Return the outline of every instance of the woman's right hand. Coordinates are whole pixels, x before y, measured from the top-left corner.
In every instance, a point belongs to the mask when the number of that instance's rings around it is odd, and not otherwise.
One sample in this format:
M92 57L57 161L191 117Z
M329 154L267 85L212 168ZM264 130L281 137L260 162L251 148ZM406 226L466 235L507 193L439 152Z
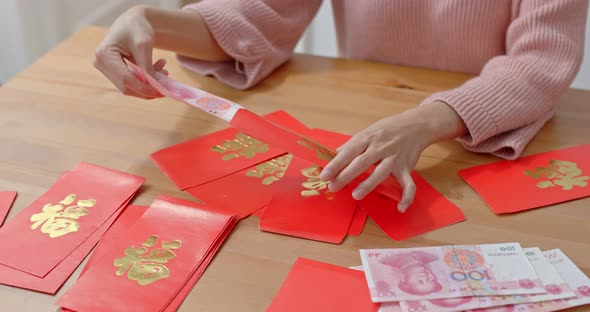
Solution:
M152 87L144 83L134 76L124 63L123 58L127 59L137 65L148 74L153 76L156 71L168 74L164 67L166 62L162 58L152 65L152 51L154 47L154 30L145 15L145 7L138 6L130 9L120 16L112 25L107 35L97 48L94 62L94 66L103 74L124 94L147 99L157 98L162 96L159 92Z

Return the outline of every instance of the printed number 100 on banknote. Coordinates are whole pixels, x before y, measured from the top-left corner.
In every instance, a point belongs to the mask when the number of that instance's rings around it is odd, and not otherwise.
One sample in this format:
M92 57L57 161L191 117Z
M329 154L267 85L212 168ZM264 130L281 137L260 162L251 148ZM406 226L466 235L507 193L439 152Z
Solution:
M471 296L479 296L546 293L543 286L521 247L518 243L458 246L447 246L401 249L373 249L360 251L364 269L373 302L388 302L406 300L453 298Z

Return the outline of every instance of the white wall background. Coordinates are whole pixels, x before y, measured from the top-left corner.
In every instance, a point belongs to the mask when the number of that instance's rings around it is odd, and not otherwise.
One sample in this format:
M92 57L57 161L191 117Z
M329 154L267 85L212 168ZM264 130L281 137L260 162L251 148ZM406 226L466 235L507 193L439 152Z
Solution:
M0 41L2 45L0 52L0 83L2 83L26 67L56 44L86 25L94 25L107 26L119 15L130 6L141 3L170 9L180 7L182 0L27 0L0 0L0 19L3 23L0 32ZM316 17L294 50L300 53L307 53L331 57L337 57L337 49L331 1L324 0L322 5ZM586 27L585 58L583 64L577 77L573 83L572 87L590 90L590 22Z

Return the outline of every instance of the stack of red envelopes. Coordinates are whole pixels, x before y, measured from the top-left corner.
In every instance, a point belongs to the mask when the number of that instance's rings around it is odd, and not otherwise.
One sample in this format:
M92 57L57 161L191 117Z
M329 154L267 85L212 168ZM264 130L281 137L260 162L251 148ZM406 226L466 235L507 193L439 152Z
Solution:
M57 302L65 311L126 311L130 310L145 311L176 311L197 281L235 224L236 219L233 215L213 211L199 204L160 195L149 208L138 206L130 206L104 238L89 261L80 278Z
M0 248L6 252L0 253L0 283L53 294L56 292L88 254L141 186L145 179L125 173L81 162L73 171L64 173L48 191L11 220L0 229Z
M207 205L242 218L252 214L261 215L260 230L333 243L340 243L348 235L357 235L362 231L367 215L390 237L395 240L406 239L442 227L462 221L466 218L459 209L445 198L415 172L414 177L417 187L416 202L403 214L397 213L396 203L389 192L373 192L359 203L351 197L354 184L335 194L327 191L327 183L319 179L320 167L306 159L299 158L250 137L233 128L229 128L161 150L151 155L154 162L177 186L203 201ZM350 136L319 129L310 129L282 110L263 116L268 121L287 129L303 137L310 138L333 150L348 140Z

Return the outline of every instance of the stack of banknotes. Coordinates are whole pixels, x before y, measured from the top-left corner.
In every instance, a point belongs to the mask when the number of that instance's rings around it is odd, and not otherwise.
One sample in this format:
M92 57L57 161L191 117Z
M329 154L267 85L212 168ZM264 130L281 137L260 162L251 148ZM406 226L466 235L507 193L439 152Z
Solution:
M590 303L590 279L559 249L542 251L538 248L523 248L517 243L394 249L366 249L360 251L362 262L372 301L381 303L380 312L475 311L555 311Z

